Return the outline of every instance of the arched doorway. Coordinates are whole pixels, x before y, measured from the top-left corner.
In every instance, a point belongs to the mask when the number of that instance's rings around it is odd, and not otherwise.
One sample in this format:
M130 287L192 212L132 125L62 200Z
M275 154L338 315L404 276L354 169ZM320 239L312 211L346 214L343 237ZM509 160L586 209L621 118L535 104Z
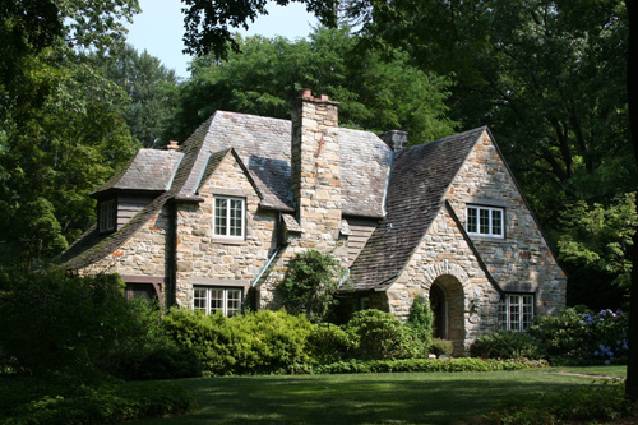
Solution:
M452 275L446 274L440 276L435 279L430 288L429 295L430 304L434 317L434 336L437 338L448 339L452 341L454 345L454 353L459 354L463 353L464 331L464 310L463 289L461 283Z

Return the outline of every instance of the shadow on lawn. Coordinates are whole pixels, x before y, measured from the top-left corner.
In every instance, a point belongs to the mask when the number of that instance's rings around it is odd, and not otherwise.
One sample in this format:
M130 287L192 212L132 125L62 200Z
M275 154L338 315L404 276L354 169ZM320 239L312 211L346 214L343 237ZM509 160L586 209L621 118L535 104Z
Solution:
M529 400L546 393L568 390L581 384L570 382L523 382L515 380L501 379L397 379L395 374L392 378L368 376L364 379L331 377L325 380L287 377L250 377L191 380L186 386L197 394L198 404L197 410L190 415L143 423L182 424L366 424L375 423L398 424L451 424L505 406L514 401Z

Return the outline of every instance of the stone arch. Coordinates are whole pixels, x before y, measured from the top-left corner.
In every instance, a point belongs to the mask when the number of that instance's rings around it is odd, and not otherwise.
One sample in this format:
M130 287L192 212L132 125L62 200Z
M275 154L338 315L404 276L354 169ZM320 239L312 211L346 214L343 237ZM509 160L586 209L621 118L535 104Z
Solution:
M464 353L465 327L465 323L464 292L462 284L456 277L450 274L443 274L434 279L430 286L428 294L431 308L434 315L434 333L436 337L452 341L454 348L454 354L458 355Z
M443 261L424 265L422 269L423 277L423 288L426 290L431 303L433 294L437 303L439 319L435 318L436 323L439 327L438 332L445 339L451 340L454 345L454 353L458 355L464 353L466 326L466 320L467 300L469 296L469 277L466 271L459 265L453 262Z

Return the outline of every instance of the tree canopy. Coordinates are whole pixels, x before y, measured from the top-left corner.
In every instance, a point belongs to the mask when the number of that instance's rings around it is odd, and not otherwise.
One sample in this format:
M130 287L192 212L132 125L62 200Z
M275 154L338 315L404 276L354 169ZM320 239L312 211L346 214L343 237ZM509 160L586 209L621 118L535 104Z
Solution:
M409 131L411 143L421 143L452 133L457 123L447 118L448 109L446 103L452 84L450 79L410 66L408 55L399 49L390 49L384 52L359 50L359 37L352 36L347 28L339 29L318 29L310 35L308 40L290 41L284 38L270 39L258 36L245 39L235 38L242 53L230 52L227 61L218 61L213 54L194 59L191 78L180 87L180 100L170 136L183 140L203 121L216 110L226 110L289 119L291 102L301 88L309 87L318 93L327 94L339 102L340 125L375 130L404 129Z

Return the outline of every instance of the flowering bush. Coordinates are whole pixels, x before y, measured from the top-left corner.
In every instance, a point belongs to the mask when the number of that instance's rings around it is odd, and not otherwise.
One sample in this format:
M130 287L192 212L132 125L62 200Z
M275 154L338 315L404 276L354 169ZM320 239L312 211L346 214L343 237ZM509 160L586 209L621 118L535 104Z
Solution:
M596 313L586 310L570 308L555 316L547 316L539 317L529 330L530 334L539 340L551 361L557 363L588 364L607 364L625 361L628 353L627 331L628 327L627 316L621 310L614 311L606 309Z

